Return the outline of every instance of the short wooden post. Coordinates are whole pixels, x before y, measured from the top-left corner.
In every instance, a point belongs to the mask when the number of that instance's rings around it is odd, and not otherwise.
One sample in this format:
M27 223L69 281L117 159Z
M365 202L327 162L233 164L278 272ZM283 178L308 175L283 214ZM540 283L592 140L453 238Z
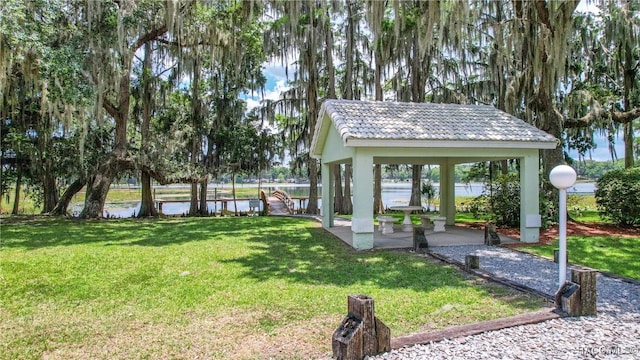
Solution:
M479 267L479 256L475 255L466 255L465 258L465 270L468 271L472 269L478 269Z
M346 316L338 328L334 333L332 343L333 357L339 360L347 360L356 359L360 360L364 357L361 320L352 316Z
M425 229L422 227L414 227L413 230L413 243L414 251L417 253L425 253L428 248L428 243L425 234L424 235Z
M333 357L337 359L346 360L360 360L367 356L372 356L384 351L390 350L390 329L374 316L374 304L373 299L365 295L348 295L348 314L334 333L332 343Z
M572 269L571 272L571 276L572 282L578 284L580 287L580 300L581 306L580 315L597 315L597 293L596 280L597 272L592 270Z
M559 261L559 249L554 249L553 252L554 263L558 263ZM568 251L566 254L566 262L568 265Z
M496 231L495 225L492 223L487 223L485 224L484 235L484 244L487 245L491 246L495 245L499 245L501 242L500 238Z
M570 316L579 316L580 312L580 286L576 284L571 282L566 282L561 288L558 292L557 300L560 301L555 305L559 307Z
M376 354L391 351L390 341L391 339L390 328L387 326L380 320L376 316L375 319L376 336L377 350Z
M597 272L590 270L571 269L571 277L572 281L568 282L559 289L556 295L556 307L560 308L570 316L597 315L597 299L596 278Z
M364 355L375 355L377 350L375 331L374 310L374 303L373 299L365 295L350 295L348 298L348 313L362 319L363 343L363 349Z

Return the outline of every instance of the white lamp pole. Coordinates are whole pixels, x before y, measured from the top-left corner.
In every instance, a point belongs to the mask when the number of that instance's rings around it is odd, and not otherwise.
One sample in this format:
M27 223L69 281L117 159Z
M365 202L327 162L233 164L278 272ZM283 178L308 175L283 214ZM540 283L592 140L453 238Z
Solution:
M554 187L559 188L559 285L560 289L566 282L566 262L567 258L566 245L566 225L567 221L566 198L566 189L574 185L576 181L577 175L575 171L572 167L565 165L559 165L552 169L549 175L550 180Z

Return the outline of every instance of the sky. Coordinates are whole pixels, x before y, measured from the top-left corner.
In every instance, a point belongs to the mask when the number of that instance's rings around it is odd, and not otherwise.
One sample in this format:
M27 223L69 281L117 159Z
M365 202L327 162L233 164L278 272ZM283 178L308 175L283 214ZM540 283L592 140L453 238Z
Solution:
M280 93L289 89L285 67L278 61L271 61L263 65L263 71L267 80L264 93L264 100L276 100L280 98ZM250 110L261 105L262 94L258 93L252 95L248 93L245 99L247 103L247 109ZM289 77L292 77L293 73L293 67L289 66Z
M585 160L607 161L611 161L612 157L610 153L607 139L605 136L596 134L594 138L597 147L589 153L585 154ZM616 137L614 138L615 142L615 149L616 159L624 159L624 146L623 137L622 133L618 133ZM577 150L572 150L568 152L570 156L574 159L579 159Z

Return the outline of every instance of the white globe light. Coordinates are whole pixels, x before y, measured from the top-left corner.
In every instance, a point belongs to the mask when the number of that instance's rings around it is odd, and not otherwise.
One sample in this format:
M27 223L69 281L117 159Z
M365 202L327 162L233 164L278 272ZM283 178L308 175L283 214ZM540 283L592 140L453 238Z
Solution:
M577 175L574 169L567 165L560 165L553 168L549 174L549 178L552 184L557 188L562 190L570 187L574 185L576 181Z

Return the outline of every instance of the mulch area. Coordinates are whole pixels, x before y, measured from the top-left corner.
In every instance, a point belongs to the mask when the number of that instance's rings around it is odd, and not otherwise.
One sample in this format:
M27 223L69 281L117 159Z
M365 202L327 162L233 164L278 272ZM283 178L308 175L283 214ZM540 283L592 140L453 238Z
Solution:
M636 227L626 228L608 224L590 223L585 223L573 221L568 221L567 226L567 236L604 236L627 237L640 237L640 228ZM540 234L540 245L548 245L552 244L554 240L558 238L558 226L555 225L546 229L541 229ZM498 228L497 233L519 239L519 228ZM477 229L484 229L484 223L456 223L456 226L462 226ZM532 244L515 244L510 246L528 245Z

